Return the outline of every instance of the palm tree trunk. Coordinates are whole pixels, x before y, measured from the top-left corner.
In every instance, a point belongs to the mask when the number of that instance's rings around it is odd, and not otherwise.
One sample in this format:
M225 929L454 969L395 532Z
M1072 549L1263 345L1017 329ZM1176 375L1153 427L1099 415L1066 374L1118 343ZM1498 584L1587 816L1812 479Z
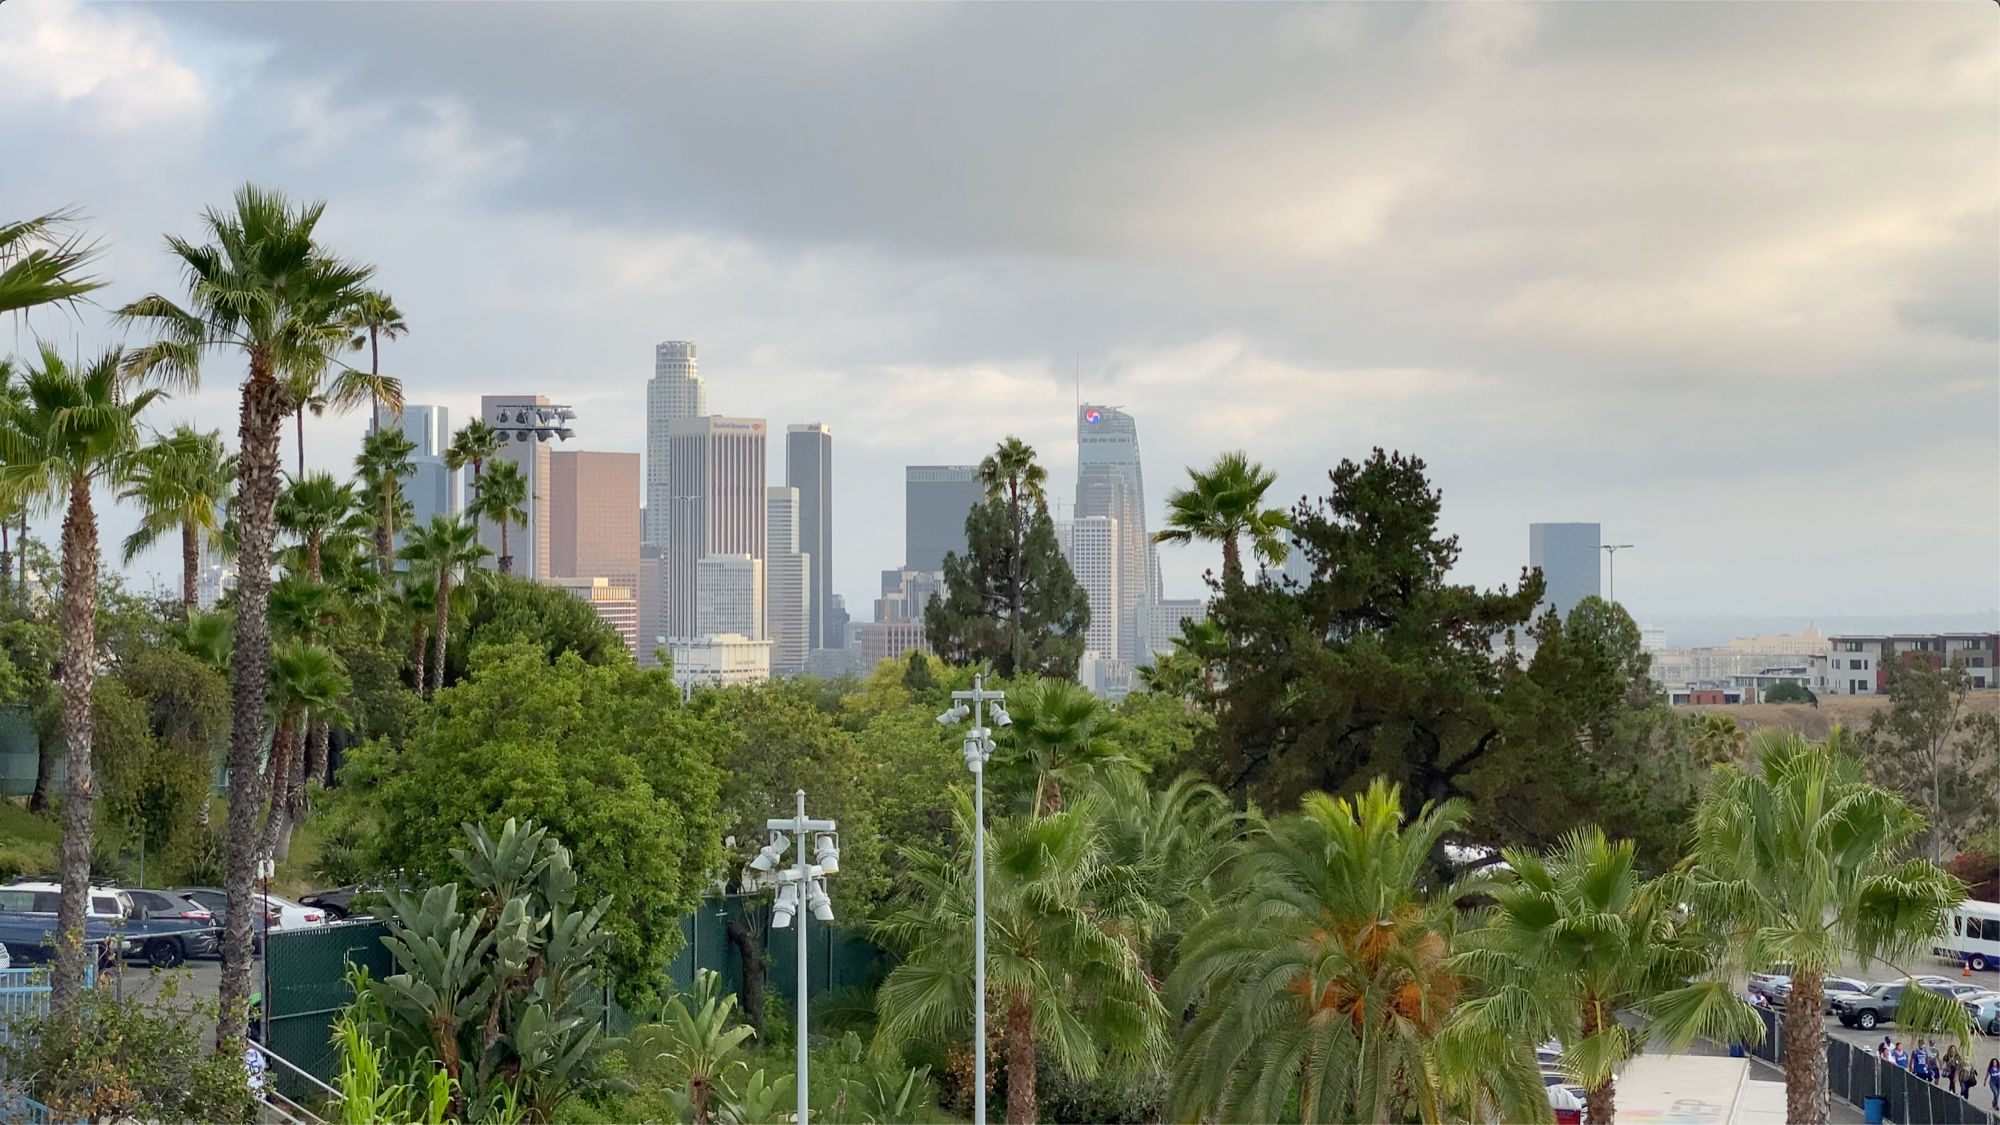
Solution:
M324 787L329 778L330 738L330 728L323 720L315 719L311 726L306 758L306 768L301 782L316 781ZM303 794L303 785L299 788Z
M1795 969L1786 1014L1797 1013L1803 1018L1782 1019L1784 1037L1787 1121L1801 1125L1826 1125L1828 1118L1825 1027L1818 1014L1823 1010L1823 987L1821 974L1815 970Z
M1008 1125L1033 1125L1039 1115L1036 1085L1037 1050L1032 1027L1032 1004L1026 990L1015 990L1009 996L1006 1017L1007 1103L1005 1119Z
M389 480L382 483L382 510L376 533L376 546L380 570L385 575L393 573L395 561L394 536L394 512L396 495Z
M232 728L229 761L230 784L225 861L226 902L216 1046L229 1057L239 1055L251 983L254 879L257 867L257 821L263 801L257 766L264 749L271 654L268 608L274 506L278 490L279 438L286 405L283 387L271 374L268 357L253 354L251 375L243 386L239 423L240 457L235 511L239 528L237 607L231 674Z
M30 797L29 810L36 813L46 812L51 806L54 796L54 775L63 750L62 746L55 737L39 737L36 781Z
M309 741L311 724L302 722L295 727L288 753L286 786L273 798L274 812L282 810L272 854L274 862L282 862L288 859L293 838L305 815L305 784L309 775L305 758Z
M182 576L182 618L186 621L198 606L199 598L199 562L200 530L193 520L184 520L181 528Z
M1020 675L1023 661L1023 637L1021 620L1024 609L1024 597L1022 588L1024 540L1018 481L1010 481L1010 497L1011 553L1009 567L1010 644L1011 666L1002 674L1006 676Z
M369 331L371 358L371 377L370 390L372 423L375 429L380 429L379 403L374 389L379 376L379 346L377 326L370 324Z
M71 479L68 511L63 526L63 586L62 707L67 748L68 769L61 826L60 861L62 884L58 905L56 963L51 982L51 1006L59 1018L72 1018L81 997L87 953L82 942L88 899L94 804L92 765L95 600L98 576L97 533L88 477L78 474Z
M271 796L259 848L259 857L276 860L279 841L285 834L286 809L290 780L294 773L293 752L296 723L293 715L288 708L271 742L267 790Z
M322 534L316 530L306 535L306 564L308 577L315 582L321 581L322 575Z
M1611 1122L1615 1120L1616 1078L1609 1077L1599 1086L1585 1091L1585 1105L1586 1119L1593 1122ZM1599 1004L1592 998L1587 997L1583 1006L1581 1018L1582 1037L1587 1039L1603 1029Z
M433 698L443 685L448 634L449 596L452 584L449 568L441 570L438 583L433 642L434 655L430 683L430 688Z
M502 574L510 574L512 570L512 560L510 552L508 533L508 521L502 518L499 522L501 549L497 562L498 571Z
M11 596L12 590L12 569L13 561L10 536L11 526L4 519L0 519L0 591Z
M419 697L423 697L426 692L427 637L423 623L420 619L412 625L412 645L410 655L413 672L413 688Z
M1243 581L1243 571L1240 556L1240 548L1236 535L1232 534L1222 539L1224 591L1240 585Z

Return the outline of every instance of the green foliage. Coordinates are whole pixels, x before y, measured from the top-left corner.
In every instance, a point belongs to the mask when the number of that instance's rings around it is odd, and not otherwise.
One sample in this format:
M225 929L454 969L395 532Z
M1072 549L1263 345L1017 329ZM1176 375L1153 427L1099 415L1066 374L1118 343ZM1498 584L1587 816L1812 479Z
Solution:
M565 653L574 653L593 666L630 659L622 638L589 605L566 592L530 580L496 575L483 582L479 597L467 621L465 643L456 650L456 660L448 662L453 679L463 675L465 655L480 645L531 643L538 646L551 664Z
M1216 585L1227 587L1243 581L1239 541L1248 536L1256 553L1273 564L1282 564L1290 551L1285 535L1291 520L1282 509L1264 509L1263 498L1277 476L1251 460L1242 450L1223 453L1208 470L1187 469L1190 485L1167 494L1165 527L1153 537L1156 542L1186 544L1197 540L1222 545L1225 571Z
M1009 685L1008 707L1013 723L997 731L997 749L989 768L992 792L1004 804L1016 804L1033 815L1061 810L1065 786L1079 785L1107 768L1130 766L1113 736L1117 721L1106 704L1087 689L1068 680L1036 679Z
M662 1005L658 1022L635 1032L632 1041L633 1053L643 1066L639 1072L654 1088L640 1104L655 1099L672 1120L698 1125L741 1120L741 1110L759 1108L741 1104L753 1091L746 1043L755 1036L751 1026L737 1021L735 996L723 992L718 974L704 969L697 974L691 994L670 996ZM770 1086L759 1069L754 1091L760 1097Z
M1914 652L1895 662L1887 658L1889 707L1886 712L1877 712L1854 740L1855 753L1866 763L1870 776L1925 811L1933 827L1932 858L1941 862L1964 840L2000 825L2000 805L1992 797L2000 788L2000 720L1990 713L1968 712L1965 704L1971 681L1962 664L1937 664L1928 653Z
M615 1044L602 1035L601 962L607 937L598 927L611 905L610 895L578 910L580 884L566 849L543 828L509 818L496 838L477 824L465 826L471 847L451 851L470 883L467 907L461 910L459 883L432 886L420 896L391 890L392 934L384 939L400 970L367 986L390 1030L389 1042L413 1049L413 1062L434 1057L457 1092L452 1099L453 1120L546 1120L563 1101L603 1085L606 1054Z
M1794 682L1780 682L1765 690L1760 701L1766 703L1784 704L1789 703L1810 703L1815 701L1813 694L1804 685Z
M0 1060L9 1075L27 1076L29 1092L64 1121L192 1121L249 1123L257 1119L241 1058L209 1051L209 1029L215 1018L215 1002L180 997L180 976L168 976L149 1000L121 1000L109 988L83 991L73 1018L29 1013L14 1014L0 1040Z
M398 1075L389 1073L395 1062L381 1042L388 1018L364 968L349 967L348 979L356 998L334 1023L333 1038L340 1064L332 1083L342 1096L335 1107L338 1125L374 1125L378 1122L409 1122L415 1125L441 1125L446 1120L458 1088L443 1068L419 1050Z
M371 861L376 870L438 875L455 869L456 824L496 825L505 818L533 819L563 840L572 854L585 901L609 895L614 904L604 923L621 1000L629 1007L651 1004L663 968L681 943L679 919L693 909L719 854L716 757L727 735L716 723L688 714L669 675L623 662L593 667L571 652L550 664L529 644L475 650L469 678L442 692L417 718L403 747L378 740L352 752L342 782L368 797L367 815L375 819Z
M137 848L143 835L145 850L158 861L186 856L200 827L199 819L211 788L212 758L205 748L192 751L179 744L156 741L147 700L136 698L124 679L100 678L93 688L93 762L102 803L97 819L96 839L108 851Z
M967 553L949 553L944 560L944 593L929 605L925 619L927 637L934 651L955 664L986 663L1003 676L1029 674L1074 680L1089 620L1088 599L1060 551L1041 487L1045 472L1034 460L1033 450L1012 437L980 466L989 491L988 502L971 510L966 519Z

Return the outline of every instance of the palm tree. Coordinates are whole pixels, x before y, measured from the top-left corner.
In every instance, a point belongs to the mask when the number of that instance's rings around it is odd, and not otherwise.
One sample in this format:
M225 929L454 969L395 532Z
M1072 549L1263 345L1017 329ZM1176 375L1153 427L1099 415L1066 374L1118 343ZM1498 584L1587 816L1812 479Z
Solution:
M323 645L295 639L278 643L273 652L273 706L277 714L277 727L273 737L267 773L269 804L260 854L276 863L288 858L292 831L304 809L303 735L315 719L322 722L335 716L352 687L345 669L335 652Z
M26 220L0 224L0 313L28 310L41 305L71 302L101 287L105 283L79 272L100 254L99 246L82 241L80 236L60 234L75 214L65 210Z
M1046 508L1046 469L1036 461L1034 449L1011 435L980 463L978 474L989 500L1004 500L1008 510L1010 531L1009 618L1010 649L1013 668L1020 669L1023 659L1024 546L1029 522Z
M184 423L147 446L136 463L132 485L119 498L139 500L142 510L139 527L123 541L122 556L126 565L168 533L178 530L181 541L183 617L198 605L202 536L219 533L222 522L222 509L235 474L236 459L225 451L219 431L200 431Z
M348 345L354 351L366 346L370 353L370 367L366 373L350 369L335 381L332 397L337 403L344 403L365 393L369 398L371 414L371 431L381 431L380 405L386 403L399 412L404 402L400 379L382 377L379 372L379 342L383 339L394 340L407 334L408 326L392 299L382 291L370 289L363 292L344 323L354 333Z
M264 748L271 661L267 609L282 422L292 406L290 386L300 379L316 379L348 337L343 323L372 271L334 258L314 238L325 205L293 206L282 194L245 184L235 195L233 211L208 210L202 220L210 241L206 246L170 235L168 245L182 267L188 293L186 306L155 293L120 309L121 319L154 325L162 338L134 353L135 366L195 381L203 354L213 349L240 350L248 366L241 391L237 493L231 512L239 535L236 634L233 652L230 775L240 782L253 777ZM231 787L225 867L227 898L217 1044L233 1052L240 1037L250 988L252 893L257 852L256 821L260 810L254 783Z
M1548 1111L1524 1042L1484 1061L1483 1077L1435 1072L1431 1061L1463 985L1450 960L1458 922L1454 903L1477 885L1437 886L1428 881L1434 848L1468 815L1462 802L1426 806L1405 824L1400 789L1378 780L1353 800L1309 793L1299 815L1280 818L1247 842L1218 909L1188 931L1167 991L1170 1011L1200 1005L1175 1057L1170 1112L1183 1118L1271 1121L1295 1111L1302 1122L1439 1120L1448 1088L1474 1078L1491 1088L1509 1120L1538 1119Z
M1691 728L1691 745L1697 764L1711 766L1740 760L1748 743L1748 733L1741 730L1733 717L1714 713L1706 713L1689 717Z
M500 550L497 560L498 571L503 574L511 573L513 560L510 551L508 534L509 524L526 524L527 482L518 462L510 460L498 460L478 479L474 515L493 521L499 526Z
M82 939L89 883L95 794L92 760L99 542L91 489L96 485L117 486L129 479L142 442L136 417L163 392L137 389L121 351L113 348L79 370L71 368L52 344L41 347L41 368L27 372L23 402L0 397L0 477L10 492L64 508L62 555L62 711L68 770L62 815L60 860L62 883L57 920L58 946L52 1000L58 1012L73 1015L81 990L85 965Z
M1097 806L1087 799L1047 817L997 821L987 832L989 875L986 889L988 1006L998 1010L1007 1083L1006 1121L1013 1125L1035 1122L1039 1113L1035 1079L1040 1051L1076 1077L1090 1078L1107 1062L1120 1068L1142 1065L1159 1055L1166 1013L1144 971L1138 952L1116 923L1117 900L1102 894L1124 880L1107 860ZM879 1022L874 1048L879 1058L892 1056L906 1041L969 1035L973 1002L973 894L968 849L960 847L953 856L917 851L907 874L917 896L877 926L878 935L908 953L878 989ZM969 839L972 811L960 800L957 840Z
M1705 955L1678 923L1679 902L1659 884L1640 880L1631 840L1608 841L1601 829L1591 827L1570 832L1548 857L1521 848L1503 852L1511 876L1501 871L1490 894L1496 903L1486 926L1467 935L1455 966L1487 984L1491 991L1463 1006L1461 1017L1494 1033L1540 1042L1553 1038L1564 1044L1564 1064L1586 1090L1586 1115L1591 1121L1615 1121L1615 1072L1644 1045L1616 1017L1620 1011L1661 1011L1696 1020L1693 1027L1654 1025L1655 1033L1733 1041L1754 1035L1755 1021L1738 1005L1715 1005L1713 997L1681 990L1705 965Z
M1032 778L1031 815L1041 816L1062 810L1064 781L1086 781L1095 771L1130 765L1110 736L1117 723L1106 704L1089 690L1065 679L1041 679L1011 693L1011 725L1000 730L1002 754L995 764L1002 778L1019 775L1023 790Z
M373 518L376 552L381 573L387 574L394 570L395 556L394 538L397 512L402 507L401 480L415 472L410 457L417 447L401 430L378 428L364 436L362 450L355 462L357 473L378 500Z
M395 612L408 623L410 640L409 660L412 671L412 687L420 698L426 695L427 649L430 630L437 615L437 578L429 569L413 563L404 573L404 577L395 594Z
M279 528L298 536L305 549L305 574L317 582L322 577L322 551L326 536L340 527L350 516L354 503L352 488L336 480L331 474L321 471L297 479L280 494L275 513Z
M1262 508L1265 493L1275 481L1276 474L1251 461L1243 451L1224 452L1206 472L1189 468L1190 486L1168 494L1166 528L1154 535L1155 542L1185 544L1196 540L1219 543L1223 549L1223 588L1244 581L1239 542L1249 536L1254 552L1274 565L1283 563L1288 554L1287 532L1291 522L1284 510Z
M1926 860L1907 856L1907 846L1924 830L1924 818L1895 793L1866 783L1861 763L1847 752L1838 727L1824 743L1809 743L1797 734L1765 729L1752 740L1755 771L1731 763L1718 766L1697 809L1688 898L1705 923L1723 935L1736 970L1789 962L1793 981L1786 1008L1810 1017L1784 1021L1787 1121L1824 1125L1828 1114L1822 980L1842 963L1894 962L1926 953L1966 890L1962 883ZM1962 1006L1926 989L1906 989L1896 1023L1914 1032L1948 1029L1969 1045L1970 1024ZM1727 991L1726 980L1708 981L1712 991Z
M473 472L469 483L475 491L479 485L484 463L495 455L505 443L506 437L480 419L473 419L455 433L445 455L446 465L453 470L468 468Z
M426 526L413 530L404 552L414 571L419 569L435 578L434 621L432 625L433 656L429 685L432 695L443 686L449 615L455 583L464 581L490 551L477 541L475 525L471 522L438 515Z

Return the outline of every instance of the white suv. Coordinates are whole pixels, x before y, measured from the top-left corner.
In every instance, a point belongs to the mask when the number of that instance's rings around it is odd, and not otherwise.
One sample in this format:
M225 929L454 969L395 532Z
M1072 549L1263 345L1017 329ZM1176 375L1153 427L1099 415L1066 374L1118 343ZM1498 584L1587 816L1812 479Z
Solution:
M62 887L59 883L39 882L18 882L0 889L0 911L56 915ZM130 919L135 912L132 901L123 891L103 886L92 886L90 890L87 905L87 918L119 923Z

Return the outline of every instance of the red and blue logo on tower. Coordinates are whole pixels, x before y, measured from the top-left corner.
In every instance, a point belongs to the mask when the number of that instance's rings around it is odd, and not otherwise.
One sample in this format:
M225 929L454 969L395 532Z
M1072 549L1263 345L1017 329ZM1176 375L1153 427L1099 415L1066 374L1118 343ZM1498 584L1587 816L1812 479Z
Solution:
M1101 420L1101 412L1094 408L1085 412L1084 419L1087 424L1097 425Z

